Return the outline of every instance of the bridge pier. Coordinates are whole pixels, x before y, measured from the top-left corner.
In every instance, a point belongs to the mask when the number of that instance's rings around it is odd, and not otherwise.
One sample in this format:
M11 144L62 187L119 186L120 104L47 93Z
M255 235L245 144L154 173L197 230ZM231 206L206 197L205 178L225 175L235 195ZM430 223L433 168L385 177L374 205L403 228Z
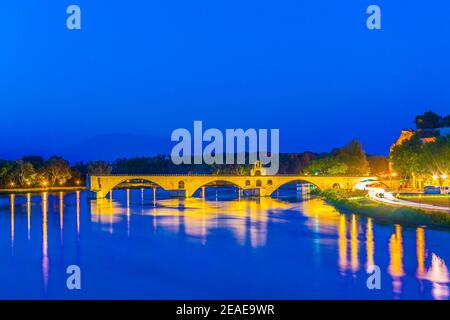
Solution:
M95 200L98 199L104 199L105 197L104 192L102 191L88 191L88 198L91 199Z
M248 188L250 189L245 189L244 188L243 193L245 196L256 197L270 197L271 194L272 193L267 190L263 188Z
M204 200L206 196L206 188L204 185L201 190L201 196Z
M176 189L174 190L166 190L169 192L170 196L171 197L180 198L184 198L188 197L188 195L187 190L183 189Z

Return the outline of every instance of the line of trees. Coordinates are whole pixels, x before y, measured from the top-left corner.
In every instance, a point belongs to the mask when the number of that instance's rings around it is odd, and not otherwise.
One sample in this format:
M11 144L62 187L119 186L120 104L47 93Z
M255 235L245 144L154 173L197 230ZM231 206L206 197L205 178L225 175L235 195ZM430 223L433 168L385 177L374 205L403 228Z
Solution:
M309 166L305 169L305 173L311 175L372 175L383 176L389 174L389 162L387 157L379 156L367 156L363 150L361 143L356 140L354 140L342 148L334 148L331 153L323 154L313 160Z
M416 187L416 181L420 179L428 184L437 184L441 185L448 179L447 175L450 175L450 136L438 136L434 142L422 143L418 134L414 134L410 140L406 140L401 144L394 147L390 155L390 160L393 168L399 175L401 179L407 183L411 183Z
M16 161L4 160L0 160L0 186L19 187L26 187L47 186L52 187L60 185L79 184L81 177L80 172L74 168L70 167L69 162L58 156L53 156L46 160L45 160L40 156L26 156L21 159Z
M424 184L441 185L447 180L450 173L450 136L441 136L438 128L450 127L450 115L443 117L431 111L429 111L415 117L416 130L410 139L405 139L403 142L392 147L390 155L390 161L392 169L398 174L404 185L409 185L415 188L421 188ZM421 138L429 138L426 140Z

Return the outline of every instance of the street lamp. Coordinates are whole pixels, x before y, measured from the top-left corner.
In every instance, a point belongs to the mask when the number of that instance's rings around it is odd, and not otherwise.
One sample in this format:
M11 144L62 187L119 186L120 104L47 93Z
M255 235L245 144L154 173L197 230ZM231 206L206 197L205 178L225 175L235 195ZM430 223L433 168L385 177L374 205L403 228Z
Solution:
M393 172L389 174L389 178L391 187L391 189L395 189L393 187L392 177L394 177L394 179L397 175L397 173L395 172Z

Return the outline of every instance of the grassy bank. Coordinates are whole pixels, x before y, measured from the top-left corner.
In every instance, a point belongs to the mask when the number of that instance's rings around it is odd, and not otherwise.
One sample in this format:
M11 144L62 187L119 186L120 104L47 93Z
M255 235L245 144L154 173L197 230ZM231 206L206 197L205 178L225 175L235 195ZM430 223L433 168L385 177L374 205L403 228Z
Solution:
M418 203L429 204L446 207L450 207L450 195L438 194L425 194L421 195L417 194L399 194L397 198Z
M450 213L442 212L434 212L402 207L396 207L378 203L370 200L366 197L366 193L362 191L334 190L321 191L320 196L324 197L326 201L345 212L352 213L356 213L360 215L373 218L379 222L393 224L401 224L407 226L420 226L424 225L439 228L450 228Z
M16 188L0 189L0 194L17 194L32 193L53 192L71 192L84 190L86 188L83 186L74 186L72 187L49 187L43 188L45 187L27 188Z

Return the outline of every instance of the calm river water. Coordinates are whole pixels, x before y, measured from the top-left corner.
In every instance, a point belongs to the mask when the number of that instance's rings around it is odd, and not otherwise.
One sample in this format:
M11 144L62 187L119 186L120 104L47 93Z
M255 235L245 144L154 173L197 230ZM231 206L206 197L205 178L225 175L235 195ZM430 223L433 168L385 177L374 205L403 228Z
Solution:
M236 199L236 190L225 188L207 188L206 199L170 199L158 191L156 206L152 189L114 190L113 200L87 200L85 192L0 196L0 298L51 299L103 298L148 299L349 299L449 299L450 232L381 224L354 214L344 214L319 199L301 201L291 200L292 190L281 190L278 199ZM71 265L78 265L81 270L81 290L68 290L66 284L66 268ZM378 265L381 271L381 290L367 289L366 265Z

